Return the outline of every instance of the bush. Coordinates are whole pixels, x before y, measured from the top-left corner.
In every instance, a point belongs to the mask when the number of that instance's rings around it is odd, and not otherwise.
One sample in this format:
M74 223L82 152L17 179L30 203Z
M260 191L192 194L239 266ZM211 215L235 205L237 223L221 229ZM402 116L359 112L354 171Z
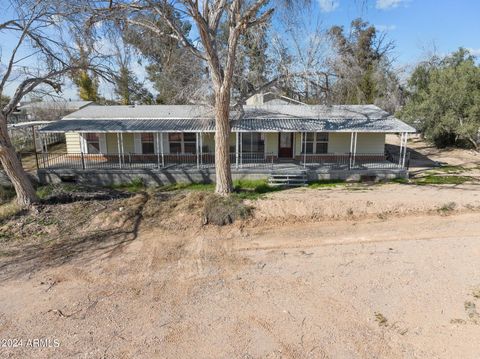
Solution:
M239 198L233 197L224 197L216 195L211 195L206 199L204 207L204 224L212 224L221 226L233 223L236 219L247 219L251 214L252 208L244 204Z

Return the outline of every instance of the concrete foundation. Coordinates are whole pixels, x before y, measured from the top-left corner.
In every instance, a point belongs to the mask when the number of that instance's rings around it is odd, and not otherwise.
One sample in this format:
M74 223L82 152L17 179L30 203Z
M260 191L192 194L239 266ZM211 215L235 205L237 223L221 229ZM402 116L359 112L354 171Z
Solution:
M125 184L140 178L147 185L165 185L177 183L210 183L215 182L215 172L214 168L208 168L206 169L165 169L161 170L155 169L132 169L126 170L114 169L78 170L64 169L38 170L38 180L43 184L66 182L82 183L101 186L112 185ZM346 170L307 170L307 176L309 181L319 180L338 179L350 181L373 180L379 180L399 178L408 178L408 171L405 169L379 169L357 170L346 171ZM232 169L232 176L234 180L243 179L267 179L272 170L263 168L259 169L249 168L251 169ZM280 170L275 169L276 173Z

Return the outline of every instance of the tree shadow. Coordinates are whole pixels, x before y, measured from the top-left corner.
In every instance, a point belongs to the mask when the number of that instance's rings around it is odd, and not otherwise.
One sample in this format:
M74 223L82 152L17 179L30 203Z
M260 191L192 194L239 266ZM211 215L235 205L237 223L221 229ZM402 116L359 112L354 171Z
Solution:
M438 167L441 165L439 162L432 160L425 155L411 148L408 148L408 152L410 156L409 167L412 168ZM385 150L393 154L399 154L401 148L397 145L389 144L385 144Z
M0 255L0 280L4 280L13 279L32 274L45 269L57 267L70 262L74 261L81 264L86 264L106 256L113 256L121 253L124 248L138 237L138 232L142 219L142 212L149 195L145 194L145 199L132 214L124 219L115 229L97 230L76 236L67 236L61 239L55 239L37 244L31 244L17 248L3 254L3 260Z

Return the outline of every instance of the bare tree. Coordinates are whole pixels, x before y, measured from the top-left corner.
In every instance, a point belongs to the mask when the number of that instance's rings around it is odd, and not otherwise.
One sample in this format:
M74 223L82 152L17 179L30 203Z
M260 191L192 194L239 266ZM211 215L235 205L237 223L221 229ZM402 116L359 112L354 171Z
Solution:
M273 13L273 8L265 9L269 0L170 0L139 0L133 1L121 0L95 1L98 14L116 19L121 18L128 24L142 27L151 31L160 37L167 36L173 38L207 64L213 87L214 97L216 131L215 135L216 193L226 195L232 192L233 188L230 165L229 144L229 139L231 131L229 118L231 94L238 45L240 37L249 29L267 21ZM177 21L179 13L195 24L198 32L199 38L197 42L187 37ZM219 30L220 24L226 22L228 36L226 48L221 53L219 49ZM151 21L152 14L161 19L161 26L156 22ZM98 3L104 3L103 7L98 7Z
M293 13L283 13L281 17L282 33L275 34L272 43L273 58L277 63L276 70L287 95L303 102L312 104L328 102L331 78L334 76L328 69L326 61L329 50L326 33L322 27L320 15L314 15L311 8L305 7Z
M66 29L63 22L69 15L66 8L62 6L63 2L54 0L8 0L7 13L11 18L0 24L0 32L7 34L14 44L12 50L8 53L0 43L0 99L4 94L7 88L14 89L9 101L0 108L0 161L4 170L15 188L18 204L27 207L34 203L38 200L33 186L23 168L9 137L7 127L7 120L21 99L25 96L42 88L60 92L63 76L78 69L78 49L69 46L65 38ZM70 31L80 30L71 22L69 27ZM93 62L89 62L88 66L92 66Z

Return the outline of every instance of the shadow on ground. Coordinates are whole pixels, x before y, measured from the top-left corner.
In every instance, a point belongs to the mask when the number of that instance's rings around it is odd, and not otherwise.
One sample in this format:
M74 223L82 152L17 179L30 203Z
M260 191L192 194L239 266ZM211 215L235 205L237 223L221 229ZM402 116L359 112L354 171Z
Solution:
M148 195L144 193L142 200L134 210L126 216L112 229L99 229L84 233L80 231L77 236L66 235L62 237L49 239L40 243L21 245L6 252L0 253L0 280L13 279L28 275L29 276L38 271L59 266L73 261L77 263L84 264L92 261L121 253L126 246L137 238L139 227L141 223L143 209L148 199Z

